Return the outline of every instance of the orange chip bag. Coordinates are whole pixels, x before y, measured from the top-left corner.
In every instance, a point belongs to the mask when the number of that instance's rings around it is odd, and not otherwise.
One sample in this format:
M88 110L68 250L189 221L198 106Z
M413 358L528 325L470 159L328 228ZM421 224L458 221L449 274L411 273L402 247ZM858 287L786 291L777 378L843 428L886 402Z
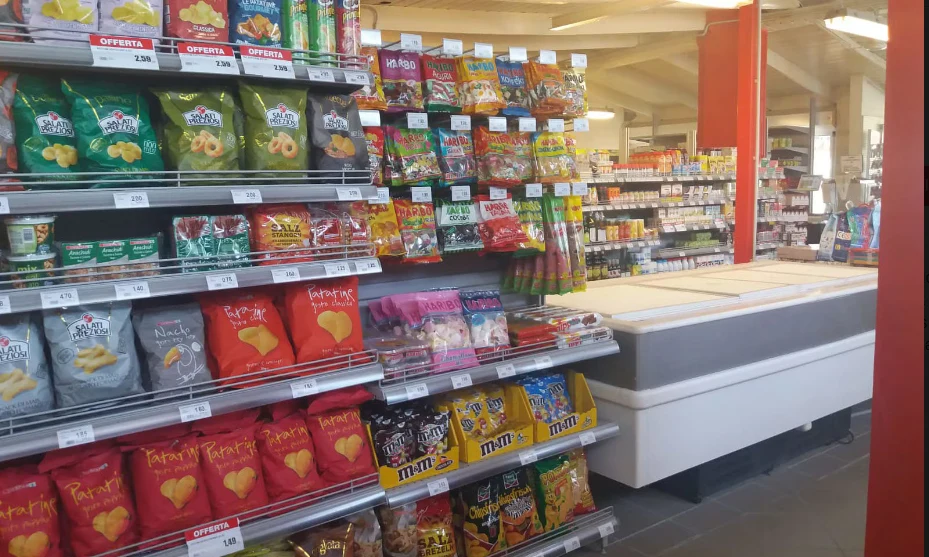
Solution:
M323 486L318 474L314 455L315 451L303 413L297 412L288 416L260 426L257 431L256 437L268 494L271 501L279 501L316 490Z
M231 516L249 510L267 505L268 501L260 459L255 440L255 427L248 427L231 432L212 435L198 439L201 462L201 467L209 497L209 501L215 517Z
M62 552L59 528L58 494L50 476L37 473L33 468L12 468L0 471L0 557L62 557Z
M355 276L289 285L285 290L285 303L287 320L294 343L298 348L297 361L302 363L343 356L363 350L363 343L361 321L358 305L358 278Z
M201 306L204 317L207 340L215 365L212 369L216 370L220 379L226 379L265 370L290 366L295 363L293 351L280 316L270 296L257 292L244 294L238 293L202 297ZM255 383L246 383L243 387L251 386Z
M200 456L196 436L189 435L180 439L140 445L134 448L129 457L133 490L139 502L138 509L139 529L144 540L192 527L198 524L211 521L213 517L200 465Z
M288 204L284 205L258 205L252 208L248 214L252 235L252 252L274 252L259 254L259 265L288 264L311 261L312 257L309 252L287 251L291 250L312 247L314 238L312 232L310 214L305 205L298 204Z
M368 220L372 241L376 245L376 256L401 256L405 254L405 249L399 231L397 217L392 200L388 199L387 203L373 203L368 206Z
M336 484L341 483L376 472L371 449L367 433L363 425L357 408L348 408L310 416L306 420L316 448L317 466L323 479Z

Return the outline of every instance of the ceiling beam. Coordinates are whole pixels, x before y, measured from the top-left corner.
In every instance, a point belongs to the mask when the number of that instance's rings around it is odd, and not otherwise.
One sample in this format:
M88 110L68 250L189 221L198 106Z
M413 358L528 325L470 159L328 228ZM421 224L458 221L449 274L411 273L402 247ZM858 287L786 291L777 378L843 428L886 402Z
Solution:
M826 97L830 94L829 86L814 76L769 48L767 54L767 64L773 69L795 83L799 85L816 96Z
M603 69L617 68L669 56L697 51L697 34L691 34L684 37L662 40L644 44L635 48L613 53L598 54L589 61L589 67L597 67Z
M684 71L694 76L698 76L698 71L699 63L698 58L689 54L677 54L664 57L663 60L679 69Z
M823 21L817 21L816 25L825 31L829 33L843 44L847 48L857 53L867 61L875 66L880 72L886 72L886 60L877 55L866 48L849 35L845 33L827 28Z
M531 53L542 49L560 51L569 51L573 52L634 47L640 43L635 35L513 35L509 36L453 33L434 33L419 33L426 48L434 46L442 46L442 38L453 38L462 40L466 50L472 48L474 41L493 45L494 53L506 53L509 46L520 46L525 48ZM400 31L393 31L383 30L381 34L383 43L395 42L400 40Z
M575 9L570 12L551 17L551 30L559 31L598 21L612 16L635 13L672 4L674 0L623 0L594 5L590 7L579 9Z
M613 88L639 98L652 100L652 104L670 105L678 104L697 109L697 95L681 90L657 80L640 71L626 68L621 69L612 69L607 72L599 71L595 72L599 78L607 80Z
M770 31L777 31L812 25L818 21L820 22L831 13L842 8L867 10L885 8L887 7L887 0L836 0L832 2L808 7L764 13L762 17L762 24Z
M610 80L602 77L592 76L587 76L587 83L591 85L595 91L599 92L601 91L615 103L619 106L625 108L643 116L651 118L653 113L653 108L647 101L627 95L616 88L614 83ZM616 108L612 106L608 108Z

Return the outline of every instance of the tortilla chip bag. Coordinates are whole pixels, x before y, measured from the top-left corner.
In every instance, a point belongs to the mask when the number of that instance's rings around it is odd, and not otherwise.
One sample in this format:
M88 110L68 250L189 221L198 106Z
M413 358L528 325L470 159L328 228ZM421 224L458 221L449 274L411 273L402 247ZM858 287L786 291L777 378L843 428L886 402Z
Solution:
M324 486L316 469L315 449L302 413L296 412L282 418L262 425L257 429L256 438L268 495L272 502L283 500L319 489Z
M317 466L322 478L335 484L343 483L376 472L369 440L358 409L353 407L312 415L307 418L307 423L317 451Z
M285 299L286 317L294 344L298 347L297 362L302 363L344 356L363 350L363 343L361 321L358 305L358 277L348 277L293 284L285 288Z
M226 433L221 433L199 438L198 442L201 461L201 467L214 516L222 517L229 516L267 505L269 501L265 485L261 462L255 439L256 427L251 426Z
M0 555L14 557L62 557L62 552L59 528L58 494L50 475L40 474L31 467L0 469L0 492L2 499L2 508L0 508Z

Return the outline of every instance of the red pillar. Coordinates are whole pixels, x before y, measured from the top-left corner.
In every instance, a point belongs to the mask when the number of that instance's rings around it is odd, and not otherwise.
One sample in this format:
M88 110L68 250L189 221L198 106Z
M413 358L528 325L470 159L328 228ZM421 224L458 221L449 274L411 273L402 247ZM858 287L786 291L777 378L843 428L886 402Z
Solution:
M918 322L922 314L917 308L924 307L924 211L915 204L925 172L924 137L924 4L915 0L890 0L888 8L889 34L885 96L885 134L879 271L869 485L865 551L866 557L906 557L924 554L924 336Z

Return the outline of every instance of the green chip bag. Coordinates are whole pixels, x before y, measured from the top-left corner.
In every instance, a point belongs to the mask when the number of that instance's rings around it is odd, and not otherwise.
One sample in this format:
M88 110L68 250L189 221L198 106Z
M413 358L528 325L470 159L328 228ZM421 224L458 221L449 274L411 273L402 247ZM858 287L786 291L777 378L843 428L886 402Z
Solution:
M306 113L307 90L302 88L291 88L276 86L262 86L244 82L240 84L239 95L245 115L246 158L248 170L308 170L308 150Z
M71 119L71 110L61 90L59 80L24 74L19 77L13 104L13 116L15 127L15 143L18 154L19 169L25 173L52 173L56 175L36 179L42 181L60 181L77 179L71 174L79 171L75 134Z
M239 170L238 139L235 128L235 104L233 94L227 89L214 88L199 90L153 89L161 105L165 123L163 148L170 168L184 171L218 171Z
M150 115L148 103L137 88L119 83L76 79L61 79L61 89L71 105L71 114L77 138L77 144L82 170L90 172L119 173L119 180L131 179L140 180L151 179L145 176L134 176L138 172L162 171L164 167ZM118 187L119 183L106 183L110 187Z

